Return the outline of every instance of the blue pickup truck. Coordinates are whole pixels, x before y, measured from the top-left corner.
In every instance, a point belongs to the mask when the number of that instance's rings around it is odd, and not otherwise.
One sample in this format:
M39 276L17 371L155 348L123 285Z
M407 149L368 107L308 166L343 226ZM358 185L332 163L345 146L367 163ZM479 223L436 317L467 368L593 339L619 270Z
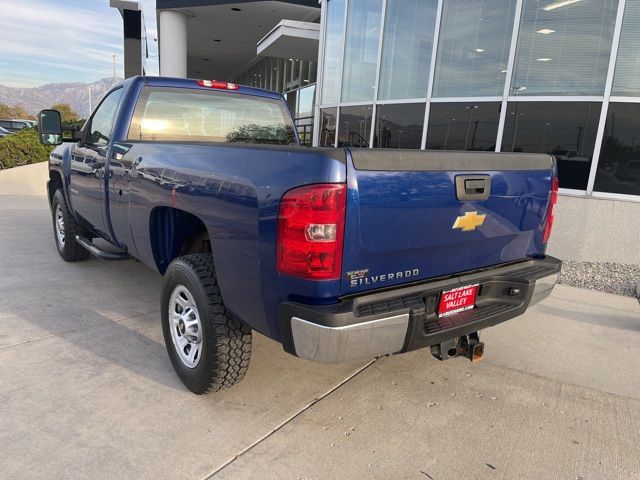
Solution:
M289 354L319 362L342 362L427 348L440 360L463 355L477 361L484 351L477 332L522 314L528 307L551 294L562 262L545 254L558 190L555 159L545 154L387 150L351 148L301 148L286 102L280 94L224 82L135 76L108 92L81 130L65 140L58 111L45 109L38 117L41 142L58 147L50 154L48 190L56 245L61 257L68 262L84 260L91 254L110 261L134 257L163 275L161 319L166 346L175 370L187 388L198 394L228 387L242 379L248 367L253 329L279 342Z

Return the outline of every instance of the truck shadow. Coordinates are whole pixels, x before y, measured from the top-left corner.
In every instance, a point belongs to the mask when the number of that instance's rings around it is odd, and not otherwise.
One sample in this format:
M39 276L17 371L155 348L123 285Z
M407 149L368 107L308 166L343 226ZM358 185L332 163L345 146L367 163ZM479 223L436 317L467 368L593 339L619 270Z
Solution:
M142 264L133 261L109 263L94 259L75 264L57 263L31 266L28 275L39 282L50 283L52 270L56 270L56 288L70 293L52 295L48 292L33 300L29 308L9 308L8 314L35 327L28 341L39 341L54 336L96 357L81 360L83 369L99 372L113 365L174 391L189 394L175 373L166 351L160 322L159 299L161 277ZM259 392L263 395L276 397L297 385L299 395L304 398L319 387L337 382L360 364L352 364L328 366L301 360L286 354L278 343L254 332L252 358L247 376L240 384L231 389L222 391L215 395L216 403L229 401ZM68 304L62 309L55 308L54 297ZM108 289L99 290L92 279L96 277L101 285L109 285ZM132 377L123 372L123 382L131 384ZM10 345L4 348L22 348ZM52 248L51 255L58 255Z
M151 303L141 291L141 301L132 310L127 303L117 300L131 294L131 286L126 284L118 288L111 288L109 294L115 297L110 301L104 298L96 301L96 295L83 296L76 286L63 285L65 277L73 277L87 268L95 268L103 281L114 282L118 277L117 273L99 267L100 261L90 260L79 269L62 264L57 283L60 289L70 288L78 297L74 306L67 305L63 311L52 304L48 294L33 300L29 307L7 312L21 321L33 325L35 334L29 334L27 338L31 342L47 341L49 337L54 336L97 357L95 363L89 367L98 370L114 365L173 389L183 389L179 379L175 376L163 342L157 301ZM38 266L33 266L33 275L38 275ZM146 269L141 264L134 269ZM63 301L72 302L66 295ZM4 348L15 348L9 345ZM14 347L21 348L19 344Z
M0 205L0 232L5 232L0 241L0 348L6 352L27 347L18 343L33 342L30 347L48 352L54 357L38 359L44 363L50 362L55 369L64 367L54 355L65 347L45 346L54 337L82 350L78 354L78 369L98 375L111 364L122 369L123 381L131 385L133 381L128 372L174 391L190 395L174 372L165 348L160 321L159 301L162 276L136 261L106 262L92 258L84 262L66 263L60 259L55 247L46 198L40 198L33 205L18 197L12 206ZM278 343L254 332L254 346L249 370L245 379L239 385L214 395L215 402L237 401L239 395L263 398L280 396L303 401L311 400L322 391L345 378L364 362L336 365L315 364L286 354ZM34 355L45 355L35 350Z

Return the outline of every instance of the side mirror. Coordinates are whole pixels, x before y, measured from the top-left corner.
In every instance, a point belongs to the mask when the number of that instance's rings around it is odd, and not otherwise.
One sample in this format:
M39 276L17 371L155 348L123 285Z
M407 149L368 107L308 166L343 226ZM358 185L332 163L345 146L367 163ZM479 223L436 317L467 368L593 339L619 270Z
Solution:
M60 113L57 110L47 109L41 111L38 115L38 129L40 142L45 145L60 145L62 142L62 129Z

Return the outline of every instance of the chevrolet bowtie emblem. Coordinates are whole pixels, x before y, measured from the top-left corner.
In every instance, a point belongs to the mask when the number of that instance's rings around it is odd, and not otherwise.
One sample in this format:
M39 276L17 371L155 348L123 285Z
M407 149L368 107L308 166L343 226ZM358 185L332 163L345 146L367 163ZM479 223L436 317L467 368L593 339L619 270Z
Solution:
M457 217L452 229L460 229L464 232L469 231L473 231L478 227L482 225L486 217L486 214L480 214L480 216L476 210L471 212L467 212L462 216Z

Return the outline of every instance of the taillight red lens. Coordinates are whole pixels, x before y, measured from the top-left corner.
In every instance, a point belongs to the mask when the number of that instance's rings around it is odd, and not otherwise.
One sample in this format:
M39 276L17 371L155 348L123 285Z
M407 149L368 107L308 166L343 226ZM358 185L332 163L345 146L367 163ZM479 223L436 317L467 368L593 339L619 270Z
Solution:
M234 83L223 82L214 80L197 80L197 84L204 87L220 89L235 90L239 89L238 85Z
M341 275L342 257L347 189L345 184L317 184L292 189L282 197L279 208L277 248L277 271L280 273L313 280L322 280L339 279Z
M557 203L558 195L559 182L557 177L552 177L551 188L550 200L547 215L547 219L543 236L543 243L547 243L549 239L552 230L554 219L554 207Z

